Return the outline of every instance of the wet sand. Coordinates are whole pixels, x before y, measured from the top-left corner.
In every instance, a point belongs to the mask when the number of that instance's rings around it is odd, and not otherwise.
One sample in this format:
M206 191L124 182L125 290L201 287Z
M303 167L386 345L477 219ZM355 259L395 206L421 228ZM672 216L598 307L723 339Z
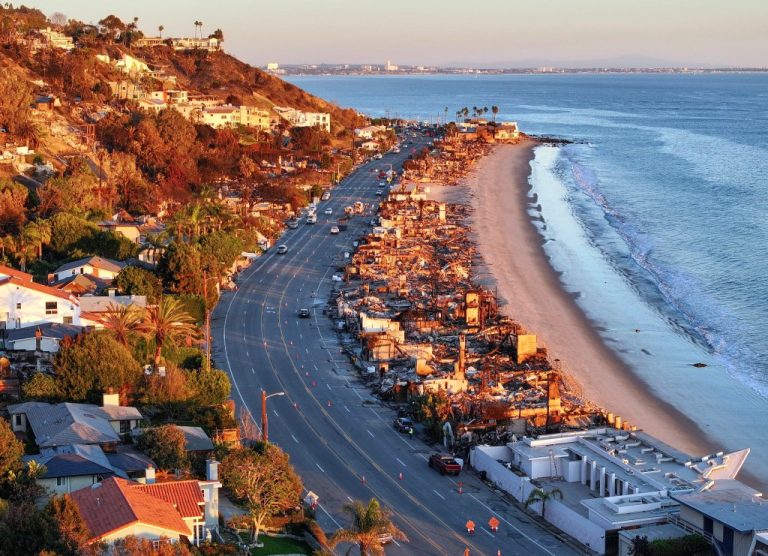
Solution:
M469 202L474 210L472 226L482 263L475 271L480 283L488 287L497 287L502 312L519 322L531 333L537 335L539 346L547 347L550 360L559 359L581 388L584 397L677 449L695 456L721 449L709 440L695 423L668 403L658 399L606 345L597 328L585 315L562 285L557 274L551 266L542 245L542 239L528 215L531 164L535 142L530 141L517 145L500 145L489 156L482 160L465 185L453 188L431 187L430 197L453 202Z

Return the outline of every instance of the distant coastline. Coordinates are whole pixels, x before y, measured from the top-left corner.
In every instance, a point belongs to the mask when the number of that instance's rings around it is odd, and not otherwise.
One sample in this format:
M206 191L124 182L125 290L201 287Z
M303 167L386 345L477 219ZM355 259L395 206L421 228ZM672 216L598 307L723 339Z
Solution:
M545 75L604 74L687 74L691 75L708 74L735 74L768 73L768 67L763 68L735 67L708 68L664 67L655 68L647 67L595 67L573 68L546 67L542 68L492 68L399 66L397 70L388 70L377 66L342 64L288 64L268 72L280 76L399 76L458 75Z

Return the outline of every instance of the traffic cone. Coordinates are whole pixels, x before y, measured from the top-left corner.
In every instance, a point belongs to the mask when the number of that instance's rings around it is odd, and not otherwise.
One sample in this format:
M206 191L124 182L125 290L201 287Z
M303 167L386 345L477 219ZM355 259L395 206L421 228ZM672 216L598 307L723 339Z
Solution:
M362 484L366 484L366 480L364 475L362 475L361 478L361 482Z
M463 494L463 482L459 482L458 485L458 494Z
M329 399L327 403L328 407L331 407L332 405L331 399L330 401Z
M401 471L399 474L399 480L401 480L402 482L403 478L403 474Z
M501 551L499 548L497 551L497 556L502 556Z

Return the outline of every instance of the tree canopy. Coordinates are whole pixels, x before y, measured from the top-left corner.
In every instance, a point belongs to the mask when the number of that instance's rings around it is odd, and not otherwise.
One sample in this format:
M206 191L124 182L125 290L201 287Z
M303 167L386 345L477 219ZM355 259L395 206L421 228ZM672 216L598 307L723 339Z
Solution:
M247 505L253 524L253 538L257 540L259 532L267 518L292 509L298 505L303 486L300 479L290 464L288 455L275 445L267 444L260 446L258 451L246 448L237 449L225 457L222 462L221 471L223 485L240 501Z
M137 448L145 453L157 464L160 469L168 471L187 468L189 464L185 447L185 439L183 431L176 425L170 424L146 429L137 441Z
M54 367L60 392L63 398L73 401L98 401L101 394L111 388L115 389L132 388L142 376L142 369L129 350L105 332L93 332L78 336L76 340L62 344L60 350L54 359Z

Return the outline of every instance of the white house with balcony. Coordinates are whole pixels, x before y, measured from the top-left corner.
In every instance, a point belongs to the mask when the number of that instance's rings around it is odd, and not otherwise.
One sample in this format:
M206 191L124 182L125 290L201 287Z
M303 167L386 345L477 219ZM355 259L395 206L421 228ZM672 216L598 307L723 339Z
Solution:
M74 296L61 290L34 282L31 275L0 264L0 328L11 329L16 329L51 323L80 325L80 308L78 299Z

